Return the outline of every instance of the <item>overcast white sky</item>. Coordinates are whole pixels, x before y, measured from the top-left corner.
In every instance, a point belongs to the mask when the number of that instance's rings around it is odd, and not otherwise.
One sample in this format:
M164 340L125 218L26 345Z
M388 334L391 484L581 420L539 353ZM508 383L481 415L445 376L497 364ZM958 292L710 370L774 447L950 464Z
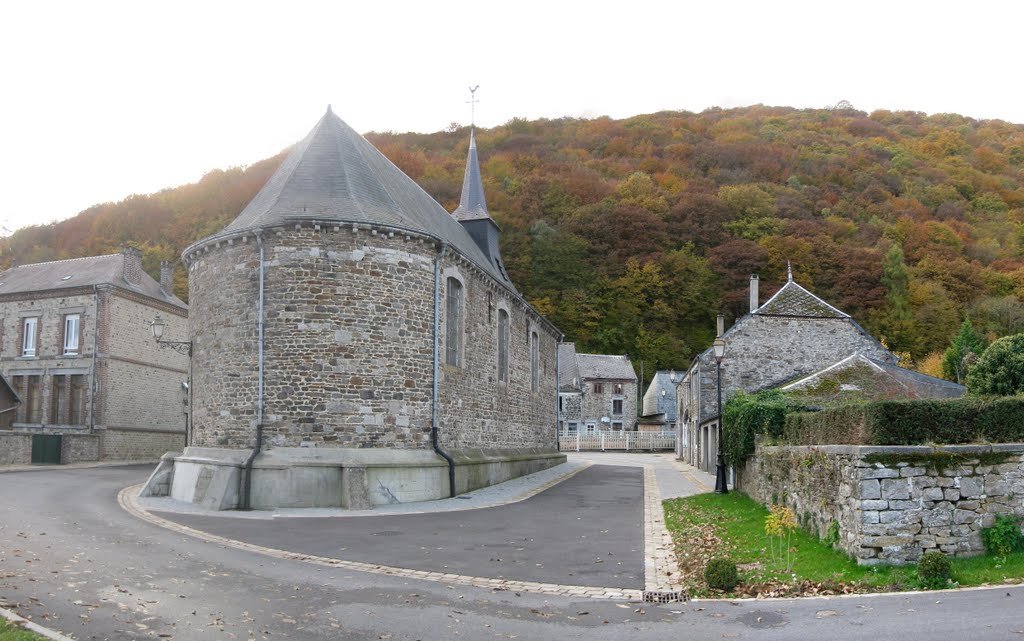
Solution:
M94 204L198 180L207 170L253 163L303 138L330 102L336 113L358 131L438 131L452 122L469 122L468 85L480 84L477 123L485 128L516 117L622 117L668 109L699 110L755 104L820 107L848 99L856 108L947 112L1024 123L1021 39L1024 3L1010 2L862 1L850 2L633 0L629 2L489 1L230 2L210 0L91 2L7 2L0 9L0 156L2 183L0 222L9 229L67 218Z

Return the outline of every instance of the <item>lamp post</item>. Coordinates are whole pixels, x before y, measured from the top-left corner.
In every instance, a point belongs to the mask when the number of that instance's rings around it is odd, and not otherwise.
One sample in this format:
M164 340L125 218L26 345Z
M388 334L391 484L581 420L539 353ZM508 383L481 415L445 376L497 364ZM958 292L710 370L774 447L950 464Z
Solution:
M720 333L713 342L713 349L717 367L717 394L718 416L717 456L715 493L724 494L728 493L723 451L722 444L723 433L721 364L724 357L726 343Z
M189 357L188 380L187 386L188 404L188 412L186 413L185 438L185 447L191 446L191 409L192 365L191 361L192 351L192 343L189 341L171 341L163 340L162 337L166 328L166 322L157 314L150 324L151 334L156 341L159 347L167 347L179 353Z

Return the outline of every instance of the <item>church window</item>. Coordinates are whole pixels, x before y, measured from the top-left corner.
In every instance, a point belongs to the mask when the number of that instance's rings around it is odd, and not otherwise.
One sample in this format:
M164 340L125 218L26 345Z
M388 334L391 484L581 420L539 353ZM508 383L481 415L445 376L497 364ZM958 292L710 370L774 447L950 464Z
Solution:
M540 378L539 338L537 332L532 332L530 344L531 362L531 388L534 392L539 391Z
M508 378L509 354L508 355L509 335L509 315L507 311L503 309L498 309L498 380L502 382L507 382Z
M457 367L461 365L462 316L463 306L463 284L454 278L447 278L446 310L446 351L445 360L446 364Z

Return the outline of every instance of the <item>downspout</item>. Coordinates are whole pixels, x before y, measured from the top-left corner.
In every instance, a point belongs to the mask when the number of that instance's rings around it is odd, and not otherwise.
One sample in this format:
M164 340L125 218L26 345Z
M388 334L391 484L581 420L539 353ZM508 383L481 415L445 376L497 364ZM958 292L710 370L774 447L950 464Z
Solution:
M448 463L449 468L448 473L451 498L456 496L455 465L453 458L440 447L439 440L438 417L438 406L439 354L439 306L441 267L441 261L447 250L447 244L442 241L440 250L436 257L434 268L434 309L433 332L433 372L431 440L434 451L445 459Z
M560 399L560 360L558 357L560 350L560 346L564 339L564 334L561 334L556 342L556 360L555 411L555 418L556 451L560 451L561 420Z
M97 380L96 367L98 356L97 350L98 344L99 316L99 293L97 285L93 285L93 291L96 304L94 319L93 354L92 353L91 374L90 397L89 410L89 429L90 433L95 433L95 410L96 396L98 384Z
M244 465L244 485L243 500L241 510L251 510L251 491L253 463L261 450L263 434L264 374L264 249L262 235L257 233L256 238L259 249L258 321L258 375L257 408L256 439L254 448Z

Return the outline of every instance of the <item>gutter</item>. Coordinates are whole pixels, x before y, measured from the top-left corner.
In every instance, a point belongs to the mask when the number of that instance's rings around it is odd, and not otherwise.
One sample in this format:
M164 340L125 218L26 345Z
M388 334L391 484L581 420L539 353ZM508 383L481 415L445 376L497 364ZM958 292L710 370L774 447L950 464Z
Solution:
M448 472L450 493L450 497L456 497L455 463L452 457L441 448L439 442L438 411L439 349L439 301L440 291L441 261L447 250L447 243L441 241L441 246L434 263L434 308L433 331L433 372L431 441L434 451L446 460L449 467Z
M264 374L264 280L265 276L264 249L262 234L255 234L259 249L259 274L258 297L258 387L256 436L255 445L244 465L244 486L242 494L243 499L241 509L246 510L251 510L251 494L253 463L261 451L263 436Z

